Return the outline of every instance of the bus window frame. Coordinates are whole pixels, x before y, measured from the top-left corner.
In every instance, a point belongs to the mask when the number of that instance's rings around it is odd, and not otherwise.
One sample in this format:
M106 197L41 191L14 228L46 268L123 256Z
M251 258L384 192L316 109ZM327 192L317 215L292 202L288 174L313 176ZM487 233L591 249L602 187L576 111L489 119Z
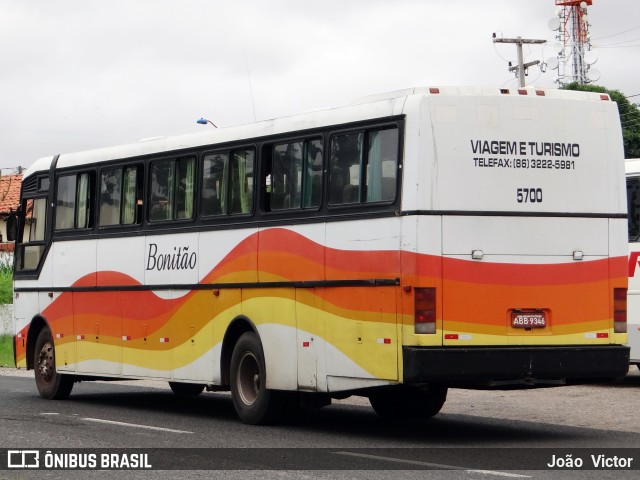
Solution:
M197 206L196 219L203 225L209 225L217 223L223 224L230 223L237 223L239 219L248 219L253 217L255 219L257 211L256 206L257 199L261 193L259 182L260 169L262 168L262 158L261 149L257 143L240 143L238 144L211 146L200 149L197 153L198 163L197 167L198 173L197 192ZM232 193L231 188L227 188L226 192L227 212L218 214L206 215L202 213L203 200L202 195L204 191L204 162L207 157L222 154L228 155L226 166L227 176L230 182L230 177L231 165L234 152L243 150L253 150L254 155L253 168L253 176L250 207L249 212L243 213L233 213L231 210L231 197Z
M143 192L143 205L145 205L142 222L133 226L138 226L143 224L148 228L165 228L175 224L185 225L195 223L199 216L199 194L200 158L200 152L196 149L183 152L171 152L167 156L158 157L154 156L144 161L144 170L143 175L144 179ZM192 159L194 162L194 172L193 211L190 218L174 218L158 220L152 220L151 215L152 201L151 201L153 177L152 173L154 163L165 162L173 162L173 170L175 174L178 161ZM172 218L175 214L174 207L172 209Z
M96 227L97 214L96 210L97 206L96 199L97 199L96 184L96 167L89 168L68 170L59 171L55 172L52 200L51 224L49 227L53 238L60 236L74 236L76 235L85 236L93 233ZM59 178L70 176L76 176L76 181L79 176L84 174L89 174L89 197L88 201L89 211L89 226L80 228L75 226L77 212L76 210L78 202L77 181L76 186L74 213L73 217L74 223L74 227L64 228L56 228L58 205L57 206L58 196Z
M259 163L260 172L259 173L260 192L259 193L260 211L262 215L268 218L273 218L285 216L288 217L299 215L305 216L321 211L326 204L325 190L327 161L327 150L326 146L327 140L326 130L319 133L281 137L275 138L269 141L264 142L261 146L261 157ZM292 207L273 210L270 205L271 193L267 191L267 177L271 175L271 188L273 188L273 158L275 147L278 145L301 142L303 145L302 172L307 164L304 154L304 144L320 140L322 144L321 184L320 199L319 205L307 207L303 206L304 190L304 184L301 184L301 205L298 207Z
M636 235L632 237L630 234L631 233L628 229L628 243L638 243L640 240L640 174L632 174L626 176L626 180L627 190L626 192L627 196L628 220L629 227L631 223L631 209L629 209L630 203L628 192L628 185L630 181L634 181L638 187L638 202L637 200L638 213L637 217L638 223L637 228L638 230Z
M145 188L146 180L147 162L136 159L135 161L103 164L99 166L96 183L96 215L97 219L96 224L97 231L101 232L105 230L113 231L137 229L141 228L146 219L144 209L146 202L146 192ZM100 213L101 205L100 193L101 187L102 175L104 171L119 169L124 173L126 168L136 167L136 200L135 211L136 221L132 223L126 224L121 223L105 225L100 225L101 217ZM122 220L122 204L119 214L120 223Z
M48 211L51 207L48 205L49 199L47 192L40 192L34 195L24 196L21 200L17 236L14 257L14 277L19 278L30 278L39 276L40 271L43 263L43 259L46 258L48 249L51 241L48 237L50 231L49 227L50 216ZM36 200L44 200L44 204L45 210L43 219L45 223L43 231L43 239L34 241L25 242L24 236L27 214L25 207L27 202L33 201L35 205ZM33 268L17 268L19 259L24 257L24 249L33 246L42 248L37 265Z
M325 177L324 181L325 185L323 201L328 211L340 212L353 210L360 211L395 206L402 195L402 178L404 158L404 121L401 119L397 121L364 123L350 128L330 130L327 135L327 146L325 150L325 164L324 171ZM367 169L361 167L368 162L369 133L382 130L397 129L397 142L395 176L395 192L392 200L366 201L366 189L360 185L358 198L358 202L346 203L331 203L330 199L331 189L331 143L335 137L345 135L362 133L363 137L360 162L359 183L366 182Z

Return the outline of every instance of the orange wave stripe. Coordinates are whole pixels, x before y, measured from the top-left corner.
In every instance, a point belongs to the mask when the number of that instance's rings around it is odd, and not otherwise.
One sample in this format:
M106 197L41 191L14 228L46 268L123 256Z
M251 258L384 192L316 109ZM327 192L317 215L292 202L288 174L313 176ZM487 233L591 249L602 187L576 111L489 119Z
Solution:
M402 285L443 287L445 307L443 314L444 320L489 326L504 323L506 304L511 308L554 308L554 322L560 325L599 320L610 316L609 299L597 297L610 275L626 279L627 259L622 257L602 260L540 265L506 264L467 261L402 251L346 251L325 247L289 230L276 228L254 234L242 241L202 280L203 285L219 282L255 282L259 279L286 281L348 279L402 278ZM213 304L211 290L195 290L177 299L162 299L150 291L92 292L64 292L42 313L57 331L73 332L85 327L89 329L95 318L124 318L128 334L137 339L162 331L172 331L175 339L186 341L190 333L175 326L188 312L190 323L198 332L219 312L237 305L239 296L226 295ZM376 292L376 287L346 288L313 288L313 294L299 295L295 300L312 306L321 305L323 309L345 317L373 321L378 314L392 314L412 306L402 303L397 305L393 295L376 306L372 316L371 294ZM130 276L117 272L103 271L87 275L74 283L73 288L91 285L95 280L99 286L135 286L142 285ZM100 335L119 338L123 330L118 321L100 323ZM587 318L576 316L572 311L589 312ZM500 300L494 299L497 288L500 292ZM470 309L475 313L469 321ZM171 348L167 345L157 348Z

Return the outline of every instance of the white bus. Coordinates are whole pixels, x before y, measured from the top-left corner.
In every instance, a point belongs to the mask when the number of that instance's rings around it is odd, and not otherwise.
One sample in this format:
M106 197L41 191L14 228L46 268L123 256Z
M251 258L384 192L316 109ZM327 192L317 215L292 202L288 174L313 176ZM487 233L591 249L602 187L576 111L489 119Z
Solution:
M429 417L441 410L449 387L506 388L556 385L620 378L628 371L629 350L626 346L627 230L623 156L617 108L607 95L557 90L440 87L410 89L364 98L348 106L246 125L40 159L24 174L15 263L15 353L18 367L35 369L38 390L44 398L66 398L77 380L101 378L150 378L168 381L177 394L197 394L207 390L230 390L238 416L246 423L272 423L300 398L319 404L350 395L365 395L380 415Z
M629 278L628 301L628 337L630 350L630 362L640 367L640 270L639 266L640 260L640 159L629 159L625 161L627 180L628 222L629 256L629 269L628 274Z

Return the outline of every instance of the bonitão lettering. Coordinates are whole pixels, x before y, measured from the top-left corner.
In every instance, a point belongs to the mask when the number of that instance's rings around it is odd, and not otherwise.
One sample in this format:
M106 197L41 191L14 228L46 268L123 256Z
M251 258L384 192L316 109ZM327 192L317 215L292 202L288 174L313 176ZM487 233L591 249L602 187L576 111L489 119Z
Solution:
M148 247L146 270L168 271L169 270L192 270L196 268L197 264L197 254L194 252L190 252L188 246L178 247L174 246L172 251L168 253L158 252L158 246L154 243L150 243Z

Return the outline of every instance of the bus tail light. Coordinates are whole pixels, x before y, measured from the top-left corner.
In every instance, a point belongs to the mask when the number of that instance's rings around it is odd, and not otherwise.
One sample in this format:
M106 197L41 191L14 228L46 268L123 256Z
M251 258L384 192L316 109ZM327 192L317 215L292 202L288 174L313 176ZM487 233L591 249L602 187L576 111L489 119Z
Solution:
M415 331L416 334L436 334L436 288L414 288L414 295L415 317L414 315Z
M613 314L614 318L614 333L627 333L627 288L614 288L614 310Z

